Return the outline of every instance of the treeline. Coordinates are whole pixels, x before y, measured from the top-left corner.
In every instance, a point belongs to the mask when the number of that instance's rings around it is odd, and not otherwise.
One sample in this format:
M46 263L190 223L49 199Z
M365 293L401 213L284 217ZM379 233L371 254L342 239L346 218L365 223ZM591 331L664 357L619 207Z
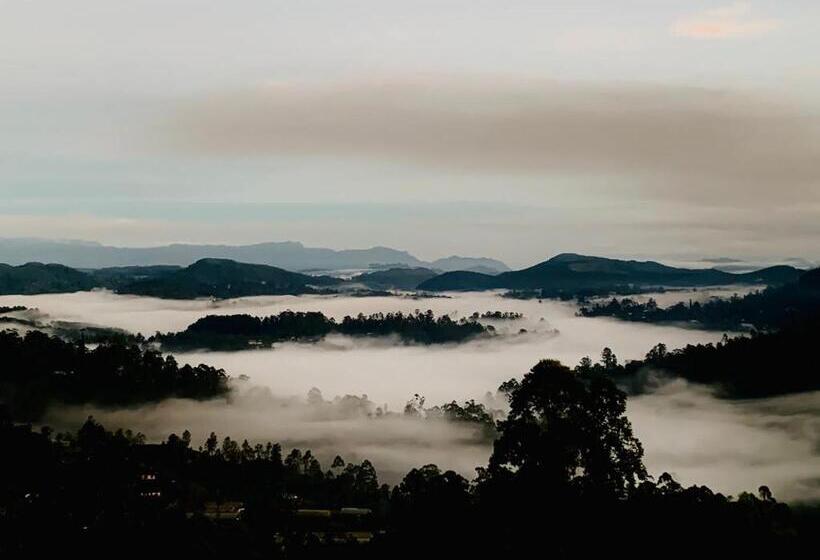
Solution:
M585 302L591 298L603 297L617 295L631 295L647 293L663 293L666 289L661 286L646 287L630 284L614 284L609 286L597 287L588 287L521 289L509 290L503 293L502 297L521 300L540 299L558 299L564 301L576 300L580 302Z
M469 318L473 320L483 319L494 320L518 320L524 317L523 313L507 311L504 312L500 311L487 311L482 313L474 312Z
M491 333L493 329L475 321L463 319L456 321L445 315L437 317L430 310L426 312L404 313L378 313L367 315L347 316L340 322L319 312L302 312L286 311L266 317L257 317L245 314L239 315L209 315L198 320L183 331L164 334L159 333L152 339L161 343L164 349L182 350L205 348L215 350L239 350L251 347L268 347L274 342L318 340L330 334L338 334L357 337L395 336L407 343L430 344L462 342L475 337Z
M586 305L580 308L579 314L585 317L607 316L629 321L650 322L695 322L704 327L713 329L746 330L751 328L771 330L795 324L820 315L820 290L811 289L800 284L792 284L784 286L768 288L748 294L742 297L735 295L727 299L715 298L702 303L697 301L681 302L665 308L659 307L653 298L644 303L628 298L618 299Z
M820 319L802 323L769 333L753 331L747 336L727 337L716 343L688 345L682 348L670 350L663 344L658 344L648 352L643 360L633 360L621 365L610 349L604 349L600 363L593 363L590 358L584 358L576 369L580 373L606 373L631 392L642 392L651 388L658 375L679 377L691 382L710 385L716 388L718 396L726 398L757 398L809 391L820 390L820 373L809 351L820 339Z
M51 403L77 404L128 405L176 397L201 399L214 397L228 392L227 375L223 370L201 364L197 366L186 365L180 366L172 356L163 356L160 352L128 342L109 339L93 348L82 341L69 341L37 331L28 332L23 336L13 330L0 331L0 409L5 409L12 418L20 420L37 420Z
M146 445L139 434L109 432L91 419L74 435L57 435L0 421L0 439L7 451L0 486L0 553L5 557L43 557L49 553L145 558L146 554L205 558L244 557L312 558L320 556L370 558L405 555L408 551L435 550L437 555L484 558L526 554L536 550L552 558L657 558L660 552L679 558L707 554L735 557L790 557L811 551L818 543L811 517L776 501L767 487L731 498L701 486L683 487L666 473L654 481L643 465L643 449L625 415L626 396L603 375L578 375L556 361L542 361L521 379L501 385L511 405L508 417L497 424L498 434L489 462L472 482L458 474L429 465L412 470L393 489L379 483L375 467L367 461L348 463L338 456L327 469L308 451L293 450L286 455L278 444L250 444L211 434L202 446L194 449L190 432L171 436L161 445ZM236 515L213 516L215 505ZM334 512L355 514L355 520L342 521Z

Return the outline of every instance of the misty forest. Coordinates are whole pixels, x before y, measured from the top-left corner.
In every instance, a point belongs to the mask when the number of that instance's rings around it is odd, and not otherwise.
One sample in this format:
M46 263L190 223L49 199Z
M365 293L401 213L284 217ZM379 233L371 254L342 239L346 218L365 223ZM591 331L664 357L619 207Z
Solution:
M211 260L195 274L194 288L168 288L155 298L127 285L189 285L182 266L80 271L81 278L118 278L105 286L55 284L55 267L26 268L26 290L8 279L0 304L2 434L8 453L2 496L3 549L8 554L38 556L58 547L102 555L139 534L127 554L142 556L161 546L166 553L287 557L337 554L366 557L422 547L443 554L499 555L540 548L557 558L603 554L653 558L672 537L681 556L701 553L705 545L720 554L797 555L818 545L820 377L809 352L820 334L820 292L815 271L771 269L712 284L721 274L607 259L560 256L541 268L544 288L431 291L427 274L393 265L373 286L354 273L293 294L265 281L283 276L277 267ZM241 297L219 297L239 286L248 286ZM54 540L36 536L45 523ZM549 282L559 282L562 293L550 293ZM671 280L658 281L658 266ZM562 277L577 275L577 287ZM682 530L696 539L672 536Z

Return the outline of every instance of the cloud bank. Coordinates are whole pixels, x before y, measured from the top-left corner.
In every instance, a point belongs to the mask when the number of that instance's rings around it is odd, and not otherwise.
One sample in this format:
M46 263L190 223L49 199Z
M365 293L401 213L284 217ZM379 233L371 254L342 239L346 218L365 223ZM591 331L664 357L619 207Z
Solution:
M370 158L441 168L459 172L595 177L610 176L612 186L626 179L639 185L644 196L722 202L818 200L816 185L820 177L820 124L816 115L806 114L795 107L737 93L694 88L633 85L564 85L542 82L422 79L345 83L275 83L261 88L202 99L183 106L163 131L166 146L187 152L219 156L289 155Z

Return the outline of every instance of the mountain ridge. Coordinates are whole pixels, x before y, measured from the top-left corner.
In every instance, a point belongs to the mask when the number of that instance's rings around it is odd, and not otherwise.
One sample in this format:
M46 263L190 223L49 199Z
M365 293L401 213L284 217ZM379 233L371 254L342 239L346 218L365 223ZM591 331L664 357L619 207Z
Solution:
M653 261L623 260L588 256L571 253L562 253L547 260L521 270L505 272L492 276L475 273L447 272L422 283L417 288L427 291L458 291L494 289L571 291L581 289L603 289L610 287L629 285L694 287L711 285L744 284L777 284L797 281L803 271L787 265L768 267L749 273L729 273L712 268L704 269L676 268Z
M378 246L362 249L347 249L339 250L317 247L308 247L297 241L265 242L244 245L175 243L153 247L119 247L103 245L95 242L64 241L24 238L0 238L0 262L19 265L34 261L62 264L73 268L88 269L157 265L188 266L203 258L223 258L251 264L263 264L293 271L321 270L328 271L351 269L389 268L395 265L432 268L447 271L457 268L481 267L502 272L510 269L500 261L483 257L463 257L453 256L431 262L422 261L407 251Z

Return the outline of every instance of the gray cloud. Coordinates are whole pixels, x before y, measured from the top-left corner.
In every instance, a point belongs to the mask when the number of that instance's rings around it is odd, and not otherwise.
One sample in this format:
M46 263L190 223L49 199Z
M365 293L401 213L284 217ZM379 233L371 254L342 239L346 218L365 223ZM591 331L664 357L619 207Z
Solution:
M364 157L400 161L462 172L607 177L623 184L623 178L638 184L641 193L701 201L794 201L817 198L820 175L820 128L817 116L795 106L733 92L680 87L581 85L469 80L418 80L341 84L279 85L207 98L182 107L165 131L167 138L177 149L215 155L236 156L282 154Z

